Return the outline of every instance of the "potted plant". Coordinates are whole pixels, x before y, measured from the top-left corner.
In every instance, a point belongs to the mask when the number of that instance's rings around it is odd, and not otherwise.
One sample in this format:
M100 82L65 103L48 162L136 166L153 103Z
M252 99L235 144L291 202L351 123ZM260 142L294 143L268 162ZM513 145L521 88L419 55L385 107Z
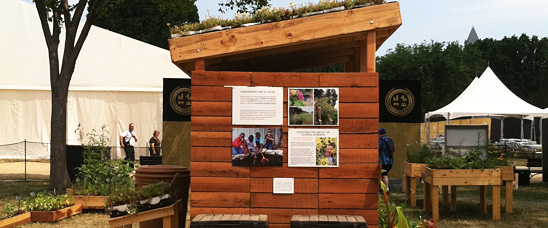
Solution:
M16 210L12 204L8 203L9 204L6 204L3 210L4 215L2 217L0 221L0 227L13 227L20 226L27 223L31 222L31 215L30 213L25 211L20 208Z
M114 191L111 195L110 194L106 203L106 208L109 213L111 218L113 218L130 214L134 214L137 210L136 193L134 189L127 189L119 188Z
M138 212L164 207L170 205L174 203L172 196L172 192L173 192L168 183L164 182L159 182L157 183L151 184L143 187L137 191L137 198L139 201Z
M31 222L54 222L73 215L78 214L82 212L82 206L79 204L72 204L69 196L65 195L54 195L45 191L37 194L31 193L31 197L27 198L23 201L24 208L31 213Z

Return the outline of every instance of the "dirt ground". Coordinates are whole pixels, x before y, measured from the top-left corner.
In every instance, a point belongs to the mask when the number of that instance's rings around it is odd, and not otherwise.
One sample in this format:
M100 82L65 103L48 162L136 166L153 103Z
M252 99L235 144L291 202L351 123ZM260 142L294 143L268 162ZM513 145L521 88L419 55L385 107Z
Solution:
M25 162L17 161L0 161L0 180L25 180ZM27 162L26 167L27 175L27 179L36 179L40 180L49 179L50 167L50 162L37 161L39 162Z

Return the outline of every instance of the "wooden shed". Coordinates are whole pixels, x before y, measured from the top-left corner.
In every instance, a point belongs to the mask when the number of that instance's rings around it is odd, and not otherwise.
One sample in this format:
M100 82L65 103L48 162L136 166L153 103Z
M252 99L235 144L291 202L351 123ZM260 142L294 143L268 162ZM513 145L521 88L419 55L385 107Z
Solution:
M192 78L191 162L191 218L201 213L223 213L268 214L270 227L289 227L291 216L297 214L340 214L363 215L370 227L378 227L378 183L379 171L377 146L378 142L379 92L379 77L375 70L375 52L402 23L398 3L394 2L278 22L238 28L179 38L169 40L172 61ZM313 128L339 129L339 168L313 168L287 167L287 129L300 127L288 126L287 109L287 90L291 87L339 87L339 126ZM284 88L284 117L283 126L262 126L260 127L283 128L284 167L233 167L231 161L232 127L243 127L255 128L260 126L232 126L232 90L231 86L267 86ZM274 177L294 177L294 194L280 195L272 193L272 181ZM306 69L344 63L346 73L295 73Z

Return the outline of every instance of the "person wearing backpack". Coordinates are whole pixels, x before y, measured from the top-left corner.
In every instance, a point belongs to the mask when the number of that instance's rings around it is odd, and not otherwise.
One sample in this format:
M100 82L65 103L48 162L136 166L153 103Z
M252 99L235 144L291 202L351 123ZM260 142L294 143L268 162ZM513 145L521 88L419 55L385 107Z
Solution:
M390 138L386 136L386 130L383 128L379 128L379 140L378 145L379 159L379 163L384 171L381 172L382 181L386 186L388 194L390 189L388 188L389 184L388 173L391 169L394 163L394 159L393 155L395 150L394 147L394 142Z

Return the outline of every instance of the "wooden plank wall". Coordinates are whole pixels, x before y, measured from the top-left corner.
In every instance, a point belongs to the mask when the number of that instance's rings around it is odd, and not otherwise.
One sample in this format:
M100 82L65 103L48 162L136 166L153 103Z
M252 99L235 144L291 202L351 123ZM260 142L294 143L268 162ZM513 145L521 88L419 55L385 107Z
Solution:
M194 71L192 75L191 168L191 218L201 213L235 213L268 214L270 227L289 227L291 216L295 214L341 214L362 215L371 227L376 227L378 223L378 184L377 179L379 175L377 146L378 138L378 73L265 73ZM231 158L232 126L231 122L232 98L232 89L224 86L261 86L284 87L284 167L232 167ZM340 110L339 143L339 168L288 168L287 163L287 87L339 87ZM295 177L295 195L272 195L272 177ZM238 127L268 127L275 128L280 126L233 126Z

